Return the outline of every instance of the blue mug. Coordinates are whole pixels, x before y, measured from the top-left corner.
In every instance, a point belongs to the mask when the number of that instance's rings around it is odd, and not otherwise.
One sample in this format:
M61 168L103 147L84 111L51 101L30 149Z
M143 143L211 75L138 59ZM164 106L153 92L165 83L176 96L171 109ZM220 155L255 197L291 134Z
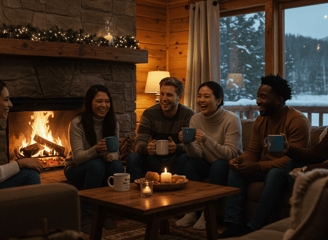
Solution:
M269 136L264 139L264 142L267 146L268 147L268 151L272 153L279 153L283 152L284 146L284 136L282 135L267 135Z
M107 149L107 152L117 152L119 148L119 140L117 136L108 136L110 137L105 137Z
M182 132L183 136L183 141L186 142L191 142L195 141L196 128L183 128Z

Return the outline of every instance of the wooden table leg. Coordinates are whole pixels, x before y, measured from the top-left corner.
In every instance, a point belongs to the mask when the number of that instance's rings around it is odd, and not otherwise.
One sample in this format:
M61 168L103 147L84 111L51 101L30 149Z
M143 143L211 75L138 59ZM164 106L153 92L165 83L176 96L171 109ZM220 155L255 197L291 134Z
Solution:
M155 214L157 213L150 215L147 218L147 225L146 229L145 240L157 240L158 238L158 232L160 224L160 221L159 214Z
M216 210L215 206L216 201L213 200L206 203L207 208L204 210L206 225L206 227L207 239L209 240L218 239L218 234L216 218Z
M102 235L102 231L104 220L105 215L103 207L97 204L93 203L94 205L94 213L92 221L92 226L90 236L90 240L101 240Z
M168 219L163 219L165 220L161 220L160 223L160 234L165 235L170 233Z

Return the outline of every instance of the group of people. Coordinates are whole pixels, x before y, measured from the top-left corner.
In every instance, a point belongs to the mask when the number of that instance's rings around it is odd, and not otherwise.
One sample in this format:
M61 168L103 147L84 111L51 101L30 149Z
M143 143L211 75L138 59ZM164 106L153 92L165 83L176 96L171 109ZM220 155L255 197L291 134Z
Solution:
M291 89L286 80L277 75L271 74L261 78L261 84L257 93L257 102L260 114L254 122L249 147L243 153L241 121L235 113L224 109L224 93L222 88L217 82L205 82L198 87L197 103L200 112L196 114L190 109L180 103L184 90L184 85L178 79L171 77L161 79L159 102L143 112L138 129L134 147L135 152L128 155L126 169L130 176L131 182L144 176L147 171L162 173L165 168L172 173L184 175L190 180L199 181L208 178L210 183L240 188L240 193L227 197L224 222L228 225L227 230L220 234L220 238L239 236L261 228L268 223L288 185L292 189L294 179L287 173L312 170L314 168L328 168L328 163L323 163L328 157L328 133L316 147L308 148L310 140L310 124L307 118L300 112L291 107L286 106L285 102L292 98ZM68 181L81 190L106 186L108 177L116 173L124 173L124 168L119 159L119 152L107 152L105 136L119 136L119 125L114 112L112 97L107 88L101 85L93 85L86 93L83 112L71 120L69 131L71 155L66 161L64 173ZM36 159L28 158L19 160L0 166L0 188L4 188L39 183L42 166ZM260 202L249 223L245 222L245 201L248 183L262 180L265 184ZM203 213L190 212L176 222L176 226L187 227L192 226L196 229L205 229L205 219ZM283 134L285 138L284 151L280 153L270 153L263 141L270 134ZM4 83L0 81L0 117L5 120L12 105L8 89ZM91 231L92 205L86 202L82 204L81 230L86 233ZM156 140L169 140L169 154L164 156L156 154ZM182 131L184 127L196 128L195 142L184 142ZM106 214L105 225L108 230L116 226L110 216Z

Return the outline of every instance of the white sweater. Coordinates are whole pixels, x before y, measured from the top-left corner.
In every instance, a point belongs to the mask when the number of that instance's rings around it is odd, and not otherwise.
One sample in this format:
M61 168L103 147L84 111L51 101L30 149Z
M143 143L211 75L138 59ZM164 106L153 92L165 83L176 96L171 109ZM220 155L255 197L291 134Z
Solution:
M243 151L242 146L242 129L240 120L238 116L234 113L230 111L223 109L222 105L214 114L208 117L200 113L195 114L190 121L190 128L194 128L202 130L206 134L207 138L206 143L199 142L195 140L194 142L185 144L186 152L190 158L203 158L211 163L219 159L229 160L238 156L242 154Z
M73 159L68 158L66 161L66 165L73 164L72 159L73 160L76 165L79 165L87 161L98 157L103 159L105 153L98 154L95 149L95 146L91 146L87 140L85 134L84 129L81 122L81 117L80 115L72 119L69 130L69 134L71 149L72 158ZM102 140L103 130L103 119L97 119L93 118L94 122L94 127L97 139L96 140L97 143ZM113 157L114 161L119 159L119 151L114 153L110 153ZM117 137L119 137L119 125L116 121L116 127L115 132Z

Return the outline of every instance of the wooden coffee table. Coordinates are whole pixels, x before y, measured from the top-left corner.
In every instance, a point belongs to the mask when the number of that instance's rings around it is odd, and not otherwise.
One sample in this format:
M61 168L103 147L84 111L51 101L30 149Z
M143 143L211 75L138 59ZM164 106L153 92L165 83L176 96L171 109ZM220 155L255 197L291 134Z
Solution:
M145 239L149 239L154 240L158 239L158 230L163 234L169 233L168 219L178 215L193 211L204 210L206 223L207 239L217 239L218 235L216 219L216 200L225 197L239 193L240 189L201 182L189 181L185 188L179 190L169 191L155 191L151 197L143 198L140 194L140 187L134 183L131 182L130 191L124 192L115 192L111 187L106 187L84 190L79 191L80 199L84 201L92 202L94 205L94 213L91 233L90 238L92 240L101 239L104 219L104 207L108 208L111 214L120 216L139 221L143 221L147 223Z

